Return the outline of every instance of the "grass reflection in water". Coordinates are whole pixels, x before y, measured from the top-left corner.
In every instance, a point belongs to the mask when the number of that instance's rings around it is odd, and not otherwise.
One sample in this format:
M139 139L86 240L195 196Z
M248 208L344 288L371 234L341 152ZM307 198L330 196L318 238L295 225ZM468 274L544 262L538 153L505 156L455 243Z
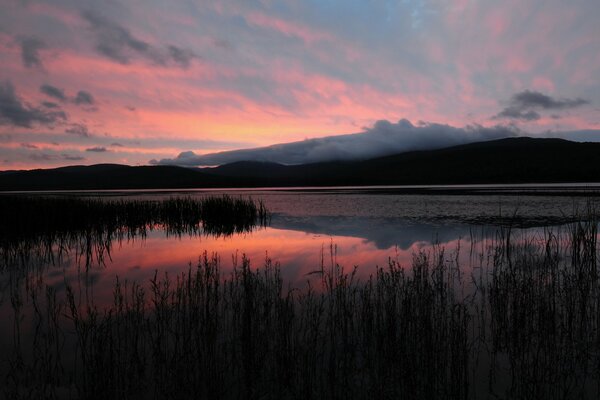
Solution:
M124 239L144 238L148 232L157 229L163 230L169 235L200 235L223 236L249 232L258 227L264 227L269 223L270 215L262 202L247 198L224 195L195 199L187 197L176 197L161 201L84 199L74 197L0 196L0 263L6 268L16 264L22 266L27 259L33 258L32 264L56 263L66 251L75 251L88 267L95 258L101 265L105 257L110 257L111 245Z
M459 266L459 256L448 256L441 246L415 254L411 266L402 266L392 260L366 280L358 280L355 269L347 270L336 263L334 253L313 274L319 277L318 283L290 289L280 276L281 267L268 259L257 268L243 256L231 272L222 272L217 255L204 254L199 263L180 275L157 275L148 283L115 279L112 304L100 306L70 283L62 295L48 285L31 291L13 290L11 297L14 324L13 351L7 358L4 387L5 397L146 398L290 398L452 398L457 399L480 398L598 398L600 377L600 290L598 273L597 220L584 219L560 229L547 230L542 237L516 238L510 228L499 228L496 237L479 250L471 246L473 266ZM171 213L176 222L185 216ZM33 312L24 312L29 303Z

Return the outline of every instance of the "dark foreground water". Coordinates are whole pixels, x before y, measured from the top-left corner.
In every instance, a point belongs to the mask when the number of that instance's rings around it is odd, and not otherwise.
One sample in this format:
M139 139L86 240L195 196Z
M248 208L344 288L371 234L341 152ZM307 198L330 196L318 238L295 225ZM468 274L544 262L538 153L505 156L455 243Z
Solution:
M597 197L519 193L451 194L407 194L392 190L346 190L280 190L232 191L227 194L260 200L272 214L268 226L258 226L241 233L215 235L204 232L168 231L156 227L141 234L116 237L102 243L89 243L89 237L54 243L40 252L39 246L23 246L20 256L3 259L0 275L0 369L5 397L86 398L97 392L99 397L186 397L198 392L203 398L398 398L597 398L600 381L600 301L597 277L597 223L586 221L597 207ZM181 282L190 282L199 262L206 272L218 264L220 281L231 279L231 289L212 287L208 277L188 292L203 299L205 308L212 304L203 293L214 289L214 318L230 321L221 326L212 319L187 321L200 304L183 300ZM217 191L63 193L54 196L136 200L158 200L181 196L201 198L223 194ZM125 354L116 338L139 350L128 359L105 359L98 354ZM264 271L266 265L276 271L276 279L242 272ZM201 378L189 372L192 365L201 375L217 369L222 375ZM161 322L160 312L178 316L180 322ZM99 374L114 365L116 374ZM204 348L192 359L188 352ZM300 355L314 355L299 363ZM164 388L176 384L171 393Z

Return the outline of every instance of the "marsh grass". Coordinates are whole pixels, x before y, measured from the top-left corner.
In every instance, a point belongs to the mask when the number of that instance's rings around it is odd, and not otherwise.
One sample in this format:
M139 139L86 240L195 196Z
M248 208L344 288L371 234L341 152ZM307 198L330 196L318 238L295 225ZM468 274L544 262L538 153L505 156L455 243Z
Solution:
M5 398L30 398L285 399L472 399L596 399L600 393L600 290L598 272L598 220L582 219L564 228L549 228L539 235L520 234L509 225L499 229L495 237L483 242L480 248L471 245L472 266L460 266L459 247L452 254L439 245L415 254L409 267L392 259L366 279L359 280L356 268L346 269L337 263L334 246L322 253L322 260L301 287L287 287L281 276L281 267L267 258L258 267L245 257L235 259L233 271L223 272L218 255L204 253L197 264L179 275L157 274L148 282L137 283L115 278L112 303L96 305L93 297L81 295L80 282L66 282L61 297L51 287L23 297L27 290L15 290L11 298L14 315L14 338L3 387ZM23 310L29 303L34 311L28 314Z
M502 241L503 245L495 249L495 256L487 288L488 314L487 326L491 339L491 384L502 370L511 377L512 386L500 393L509 398L594 398L598 396L600 349L600 297L597 256L598 221L582 220L569 226L569 230L564 235L550 231L539 241L530 240L517 244L511 242L509 231Z
M279 266L268 259L256 270L244 256L229 274L221 271L218 257L205 254L196 266L177 276L155 275L148 287L116 279L112 304L104 309L77 296L77 289L67 285L65 301L58 303L52 290L46 292L47 302L32 296L35 310L44 302L53 309L45 313L34 313L35 339L41 349L28 356L16 351L5 385L6 396L58 398L57 388L70 388L70 395L80 398L298 398L431 397L464 398L467 393L468 342L467 331L469 316L453 296L445 264L438 258L434 263L424 254L416 255L413 268L407 272L394 262L362 283L357 281L355 271L347 272L335 263L321 267L322 274L319 288L309 286L303 290L284 288ZM60 364L65 335L77 353L67 365ZM22 336L16 329L15 341Z
M175 197L160 201L138 200L107 200L88 198L36 196L11 196L1 195L0 201L0 266L58 264L68 251L75 251L80 264L88 266L95 262L103 265L105 257L109 257L113 243L138 238L145 238L148 232L158 229L163 230L169 235L198 235L227 236L237 233L249 232L258 227L266 227L270 222L270 213L262 202L247 198L227 196L212 196L196 199L188 197Z

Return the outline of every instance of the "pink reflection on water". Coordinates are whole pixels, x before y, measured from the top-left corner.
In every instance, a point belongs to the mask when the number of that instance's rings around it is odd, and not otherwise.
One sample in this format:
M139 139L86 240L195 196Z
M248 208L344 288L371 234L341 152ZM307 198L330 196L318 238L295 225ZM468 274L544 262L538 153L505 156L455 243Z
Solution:
M146 286L156 273L160 278L167 274L172 277L188 271L190 264L194 269L204 253L218 255L223 277L227 276L236 264L239 266L244 255L250 260L252 270L263 267L267 257L280 265L284 287L303 288L307 280L318 288L321 275L315 272L336 264L342 266L346 272L351 272L356 265L358 278L363 281L375 272L377 266L386 267L391 259L405 267L410 267L413 255L424 249L430 249L431 245L426 242L416 242L406 249L394 247L380 249L372 242L358 237L321 235L291 230L268 228L251 233L229 237L166 237L162 231L150 232L144 240L139 239L113 244L109 257L105 257L105 266L93 265L86 274L71 260L66 262L71 266L64 269L64 274L54 273L46 278L46 283L58 285L65 280L74 286L86 281L91 282L94 302L98 305L111 303L116 280L134 282ZM457 245L456 241L441 244L449 249L455 249Z

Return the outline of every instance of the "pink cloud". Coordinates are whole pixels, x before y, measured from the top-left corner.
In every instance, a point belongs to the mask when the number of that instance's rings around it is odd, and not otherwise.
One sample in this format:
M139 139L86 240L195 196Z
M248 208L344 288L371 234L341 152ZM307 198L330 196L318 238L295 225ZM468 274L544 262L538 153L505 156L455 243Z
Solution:
M502 11L498 10L494 10L487 16L486 20L486 24L490 29L493 36L497 39L505 32L508 26L508 19L506 15Z

